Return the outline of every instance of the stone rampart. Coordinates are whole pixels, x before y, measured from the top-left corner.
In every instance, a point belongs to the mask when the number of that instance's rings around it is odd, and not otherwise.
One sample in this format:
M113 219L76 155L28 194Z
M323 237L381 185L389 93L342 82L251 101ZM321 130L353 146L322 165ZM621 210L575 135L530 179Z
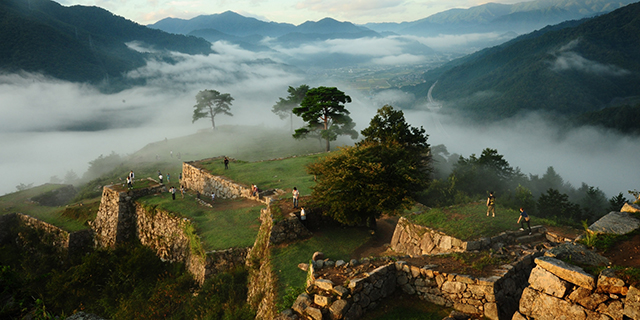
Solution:
M271 255L270 242L272 230L274 223L269 205L267 208L263 209L260 216L261 224L255 243L247 257L246 263L250 271L248 285L248 301L252 308L257 311L256 319L274 319L276 314L276 278L271 265Z
M518 310L513 316L512 320L533 319L548 320L555 319L572 319L576 320L597 319L611 319L616 320L629 319L640 320L640 289L630 285L616 275L614 269L605 269L596 277L575 266L551 257L540 257L535 259L536 266L531 273L529 279L530 285L523 291Z
M274 222L270 236L270 244L274 245L282 243L289 241L293 241L310 237L312 234L302 223L296 215L292 215L284 219Z
M0 242L13 242L25 247L33 245L32 240L27 234L20 232L20 228L27 228L43 234L43 236L38 237L38 241L44 244L54 247L58 252L62 258L82 253L90 249L93 245L92 240L93 232L90 230L84 230L73 232L66 231L58 227L28 215L17 213L13 213L0 216Z
M532 270L534 256L541 256L540 252L522 257L519 261L496 268L492 276L485 278L475 278L471 276L436 271L433 266L414 266L404 261L391 261L386 257L386 263L366 273L361 277L349 279L349 274L359 264L369 264L372 260L364 259L347 263L340 261L320 260L313 263L309 268L307 293L301 294L291 308L280 315L281 319L293 319L296 313L299 317L321 320L326 313L330 319L357 319L383 302L387 298L401 292L417 296L426 301L439 305L456 309L465 313L485 317L492 320L509 319L517 311L519 299L523 289L527 284L528 273ZM348 278L348 285L334 283L330 280L316 277L316 272L322 268L336 268Z
M470 241L463 241L431 228L414 224L402 216L396 226L390 245L391 249L400 254L407 254L413 256L418 256L426 254L431 254L446 253L493 249L498 250L503 247L511 244L526 243L545 239L545 228L541 226L533 226L531 235L526 231L505 231L493 237L486 237Z
M181 183L185 188L198 192L204 195L210 195L211 193L215 193L217 197L224 199L234 199L242 197L247 198L252 198L250 187L239 184L233 181L220 176L216 176L198 167L194 166L192 162L183 162L182 173L183 175Z

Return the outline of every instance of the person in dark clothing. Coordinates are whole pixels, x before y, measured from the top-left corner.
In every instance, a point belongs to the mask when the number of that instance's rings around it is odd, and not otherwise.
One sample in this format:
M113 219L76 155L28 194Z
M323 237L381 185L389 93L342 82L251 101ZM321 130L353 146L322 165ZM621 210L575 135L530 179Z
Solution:
M520 229L521 231L524 230L524 225L526 222L529 232L529 234L532 234L532 231L530 225L530 218L523 208L520 208L520 215L517 222L521 224L521 228Z
M229 161L229 160L226 156L224 159L224 163L225 169L228 169Z

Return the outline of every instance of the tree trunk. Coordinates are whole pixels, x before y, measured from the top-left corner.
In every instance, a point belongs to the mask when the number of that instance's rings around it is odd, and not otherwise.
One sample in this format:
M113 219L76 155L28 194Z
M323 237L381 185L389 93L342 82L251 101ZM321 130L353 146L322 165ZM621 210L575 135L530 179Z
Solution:
M329 139L326 139L326 152L330 152L330 143Z
M213 130L217 129L216 128L215 123L215 119L214 121L215 116L212 110L210 110L210 114Z

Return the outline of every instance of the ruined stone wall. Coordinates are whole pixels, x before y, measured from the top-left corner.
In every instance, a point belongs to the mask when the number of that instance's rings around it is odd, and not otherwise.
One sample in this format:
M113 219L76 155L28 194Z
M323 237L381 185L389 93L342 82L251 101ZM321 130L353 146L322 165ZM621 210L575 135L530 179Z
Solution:
M271 253L270 242L272 230L274 225L269 205L267 208L263 209L260 216L261 224L255 243L247 257L246 263L250 271L248 282L248 302L254 310L257 310L256 319L274 319L276 315L276 300L277 298L276 281L271 262Z
M183 175L181 184L187 188L187 189L199 192L204 195L210 195L211 193L215 193L217 198L218 197L225 199L233 199L241 197L251 198L251 192L250 187L241 185L223 177L213 175L202 169L196 167L188 162L183 162L182 173Z
M580 268L551 257L540 257L535 260L535 267L530 274L529 281L530 285L524 290L519 305L519 311L514 314L512 319L516 320L529 319L559 319L563 318L576 320L597 319L611 319L616 320L629 319L640 320L640 290L617 277L612 269L604 269L596 278Z
M302 223L299 218L295 215L289 217L279 221L274 222L270 235L270 244L273 245L279 244L288 241L293 241L310 237L312 234Z
M512 264L504 265L494 270L494 275L487 278L476 278L466 275L450 274L430 269L434 266L413 266L404 261L389 262L381 266L359 278L350 279L346 287L341 284L334 284L331 280L314 278L315 270L319 268L340 268L347 278L351 268L360 263L370 263L368 259L346 263L319 260L310 265L309 276L310 291L299 296L291 309L280 316L281 320L295 318L294 314L320 320L323 314L328 314L330 319L358 319L370 310L375 308L387 298L401 292L418 296L422 299L441 306L450 307L465 313L481 316L494 320L509 319L517 309L520 295L527 284L528 273L532 269L534 256L529 255Z
M94 233L90 230L83 230L75 232L69 232L31 216L19 213L12 213L0 216L0 242L9 242L16 243L23 246L29 246L31 239L27 239L27 235L20 232L20 228L27 228L43 234L43 236L39 237L38 241L56 248L61 257L64 258L87 251L93 244L92 237Z
M528 235L528 231L507 231L490 238L486 237L470 241L464 241L427 227L414 224L402 216L396 226L390 245L391 249L400 254L407 254L413 256L419 256L425 254L430 254L460 252L479 250L487 250L492 248L496 250L510 244L531 242L544 239L546 230L541 226L532 226L532 235Z

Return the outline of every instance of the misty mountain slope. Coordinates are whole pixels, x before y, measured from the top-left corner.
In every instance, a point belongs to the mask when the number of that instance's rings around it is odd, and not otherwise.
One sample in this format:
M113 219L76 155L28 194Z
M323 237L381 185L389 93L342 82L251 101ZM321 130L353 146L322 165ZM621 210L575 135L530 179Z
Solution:
M425 79L437 79L438 83L432 92L434 98L445 102L445 106L465 111L475 119L494 120L512 116L522 111L542 110L570 116L600 109L614 103L618 99L640 95L640 2L617 10L609 14L589 20L575 27L547 32L536 37L519 39L495 48L487 49L462 63L447 70L433 70L440 73L435 77L430 75L432 71L425 73ZM426 97L426 92L433 82L428 82L408 90L419 96Z
M621 1L609 0L537 0L535 1L527 1L514 4L504 4L488 3L466 9L450 9L419 20L399 24L387 23L371 23L363 25L377 32L384 32L389 31L401 34L408 34L424 36L436 36L440 34L461 34L491 32L504 32L513 31L519 33L527 33L545 26L559 23L564 21L585 18L609 12L624 6L638 1L636 0L625 0Z
M157 30L150 29L115 15L101 8L80 6L64 7L55 2L47 0L9 0L0 3L0 70L7 72L40 72L56 78L79 82L89 81L94 83L108 79L115 80L125 72L144 65L145 59L150 54L138 52L128 47L126 43L136 41L157 50L171 50L191 54L211 52L210 44L203 39L168 34Z

